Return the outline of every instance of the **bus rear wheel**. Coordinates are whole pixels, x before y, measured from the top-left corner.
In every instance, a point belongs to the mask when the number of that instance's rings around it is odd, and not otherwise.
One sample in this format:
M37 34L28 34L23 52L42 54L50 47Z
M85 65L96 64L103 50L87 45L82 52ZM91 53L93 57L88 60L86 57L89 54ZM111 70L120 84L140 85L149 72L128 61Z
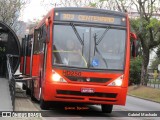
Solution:
M101 105L102 112L105 113L111 113L113 108L113 105Z

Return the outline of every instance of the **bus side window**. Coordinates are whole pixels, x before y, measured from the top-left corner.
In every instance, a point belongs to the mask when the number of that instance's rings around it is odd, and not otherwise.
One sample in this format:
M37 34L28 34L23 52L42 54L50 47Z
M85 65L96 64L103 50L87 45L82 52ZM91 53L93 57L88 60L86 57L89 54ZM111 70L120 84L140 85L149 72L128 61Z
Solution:
M34 54L38 54L39 52L39 45L38 41L39 43L40 30L39 29L35 29L34 32L34 45L33 52Z
M39 47L40 47L39 51L42 52L44 51L44 42L46 41L47 37L46 26L44 25L40 28L40 32L39 43Z
M44 42L46 41L47 37L47 30L45 25L44 24L41 28L41 33L40 31L41 36L40 34L41 38L41 41Z
M21 52L21 56L25 56L25 38L22 38L22 43Z
M32 46L31 40L33 37L33 35L28 35L27 40L27 56L31 56L31 52Z

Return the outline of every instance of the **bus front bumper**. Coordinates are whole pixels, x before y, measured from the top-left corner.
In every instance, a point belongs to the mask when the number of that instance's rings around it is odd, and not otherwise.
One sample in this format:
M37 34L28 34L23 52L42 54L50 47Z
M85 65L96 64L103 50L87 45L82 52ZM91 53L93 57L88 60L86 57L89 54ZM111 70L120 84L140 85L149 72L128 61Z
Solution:
M66 102L82 103L93 104L106 104L121 105L125 105L126 100L127 88L106 86L94 85L78 84L60 83L47 83L43 88L42 96L45 101L49 101ZM86 89L86 91L81 91L84 89Z

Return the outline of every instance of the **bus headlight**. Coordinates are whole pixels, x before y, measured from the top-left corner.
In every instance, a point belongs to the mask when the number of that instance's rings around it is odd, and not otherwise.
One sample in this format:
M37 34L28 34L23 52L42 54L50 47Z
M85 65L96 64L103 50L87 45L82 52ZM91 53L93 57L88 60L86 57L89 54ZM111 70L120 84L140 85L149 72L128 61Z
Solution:
M123 82L123 75L122 75L116 79L109 84L107 85L110 86L121 86Z
M52 80L55 82L68 82L63 78L58 74L59 73L54 72L53 72L52 76Z

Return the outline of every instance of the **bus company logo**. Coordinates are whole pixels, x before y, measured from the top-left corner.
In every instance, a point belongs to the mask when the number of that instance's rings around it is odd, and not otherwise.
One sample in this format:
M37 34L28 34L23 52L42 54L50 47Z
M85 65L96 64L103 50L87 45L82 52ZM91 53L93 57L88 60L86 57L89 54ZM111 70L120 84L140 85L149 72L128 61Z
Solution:
M2 117L12 117L12 116L11 112L2 112Z
M90 78L86 78L86 81L89 82L92 80Z

